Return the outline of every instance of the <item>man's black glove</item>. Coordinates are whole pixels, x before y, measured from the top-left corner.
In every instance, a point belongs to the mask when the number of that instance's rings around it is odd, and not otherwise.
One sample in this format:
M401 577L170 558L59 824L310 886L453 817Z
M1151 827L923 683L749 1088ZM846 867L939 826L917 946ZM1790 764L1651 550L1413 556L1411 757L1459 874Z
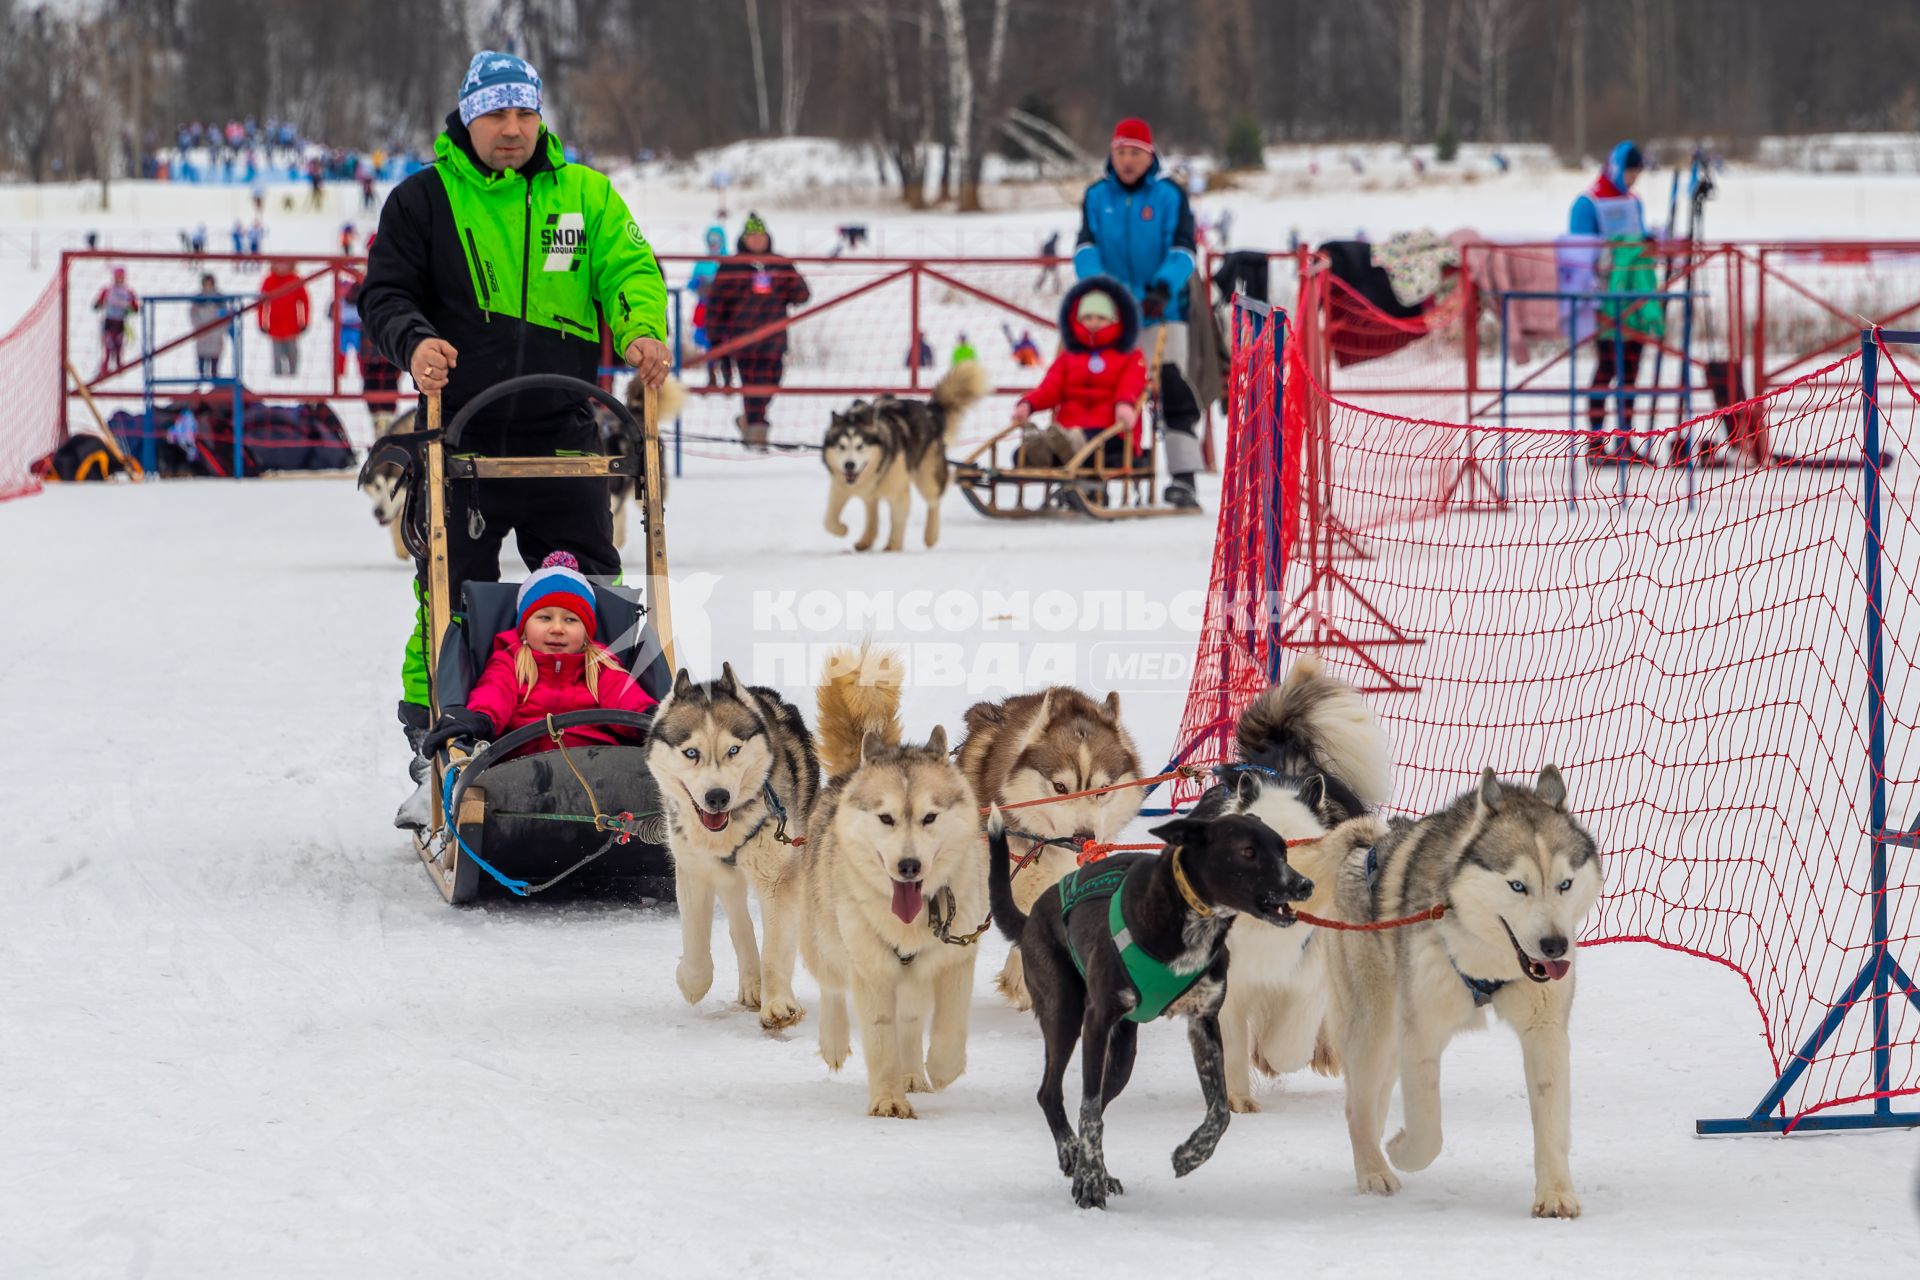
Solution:
M464 738L478 740L491 737L494 731L491 719L481 712L462 708L445 712L422 740L421 754L430 759L452 741Z
M1160 320L1164 317L1171 297L1169 289L1164 283L1155 283L1146 291L1142 304L1142 313L1144 318L1150 321Z

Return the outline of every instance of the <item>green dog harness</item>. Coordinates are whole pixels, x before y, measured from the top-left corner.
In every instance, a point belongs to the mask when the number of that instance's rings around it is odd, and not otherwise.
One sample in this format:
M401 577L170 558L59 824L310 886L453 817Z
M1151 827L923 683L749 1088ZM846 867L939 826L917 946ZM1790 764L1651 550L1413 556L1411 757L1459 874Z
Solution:
M1125 865L1114 865L1122 860L1116 857L1070 873L1058 883L1063 918L1084 903L1106 899L1109 931L1138 1000L1134 1008L1124 1015L1130 1021L1146 1023L1162 1015L1170 1005L1190 990L1206 972L1204 968L1185 974L1148 954L1134 939L1123 915L1122 888L1133 865L1156 854L1125 855ZM1087 967L1068 933L1068 949L1083 978Z

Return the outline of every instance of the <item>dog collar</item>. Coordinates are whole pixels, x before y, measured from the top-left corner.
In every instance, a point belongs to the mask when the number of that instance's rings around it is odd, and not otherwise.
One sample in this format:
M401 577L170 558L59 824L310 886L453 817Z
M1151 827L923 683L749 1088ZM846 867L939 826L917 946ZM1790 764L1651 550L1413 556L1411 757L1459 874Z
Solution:
M1177 845L1170 852L1170 868L1175 885L1188 907L1203 918L1210 917L1214 914L1214 908L1202 901L1194 891L1184 872L1180 862L1180 849Z
M956 900L951 887L943 887L929 899L927 911L929 928L936 938L945 944L963 947L973 945L992 924L991 910L976 929L963 935L955 935L952 931L957 908Z
M1460 969L1449 949L1447 953L1450 963L1472 996L1475 1007L1484 1007L1490 1003L1499 990L1507 986L1510 980L1491 980L1469 976Z

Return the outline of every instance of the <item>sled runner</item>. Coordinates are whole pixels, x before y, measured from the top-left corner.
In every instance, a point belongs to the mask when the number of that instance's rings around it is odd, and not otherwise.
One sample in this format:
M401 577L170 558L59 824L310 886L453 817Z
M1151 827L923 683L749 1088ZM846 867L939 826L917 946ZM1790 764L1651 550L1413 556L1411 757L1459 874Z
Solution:
M597 386L561 375L537 374L506 380L473 398L442 431L439 396L428 397L427 431L380 441L365 464L396 463L406 471L409 497L405 542L429 564L424 606L428 623L430 692L433 716L462 705L485 666L494 635L513 628L518 584L470 582L463 586L458 614L449 589L446 519L448 485L472 481L633 476L640 482L645 525L647 593L596 583L596 636L657 700L670 692L672 672L655 392L647 392L644 430L626 405ZM416 840L417 851L446 901L460 905L487 896L528 896L566 885L572 893L615 890L670 898L672 881L664 822L642 742L561 746L512 759L513 752L580 725L647 727L652 715L598 708L554 716L483 745L457 742L432 760L434 811L427 835ZM631 456L487 457L459 454L462 432L477 411L496 400L530 389L561 389L600 402L644 444Z
M1150 447L1136 451L1132 428L1116 423L1085 437L1081 431L1015 421L954 464L953 482L977 512L994 519L1034 519L1076 516L1104 521L1159 516L1198 514L1198 506L1180 507L1155 502L1155 464L1151 429L1145 437ZM1149 365L1149 381L1136 406L1143 416L1158 405L1158 372L1165 349L1166 331L1159 329Z
M1106 521L1147 517L1198 514L1198 508L1179 508L1155 502L1154 451L1133 451L1129 428L1116 425L1094 434L1064 459L1041 465L1022 465L1023 436L1033 428L1016 422L989 438L955 466L954 483L972 507L987 517L999 519L1036 519L1078 516ZM1126 439L1125 457L1115 463L1105 458L1109 440Z

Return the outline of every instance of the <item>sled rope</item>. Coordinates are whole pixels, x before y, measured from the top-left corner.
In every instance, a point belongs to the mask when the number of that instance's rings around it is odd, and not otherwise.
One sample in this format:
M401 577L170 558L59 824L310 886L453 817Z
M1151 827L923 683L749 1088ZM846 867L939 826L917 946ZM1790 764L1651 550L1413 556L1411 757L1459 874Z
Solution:
M1209 772L1204 766L1181 765L1155 776L1122 781L1102 787L1000 805L985 805L978 810L982 817L989 816L995 808L1005 811L1063 802L1076 799L1102 795L1125 789L1156 786L1162 782L1178 778L1195 778L1204 776ZM1039 837L1020 832L1009 832L1014 836L1049 843L1067 841L1062 847L1072 847L1071 837ZM786 839L782 842L795 847L806 845L805 837Z
M1447 912L1446 904L1440 903L1414 914L1386 921L1353 922L1330 919L1305 912L1296 912L1297 919L1310 925L1340 931L1374 932L1395 929L1441 919ZM1118 843L1087 841L1081 845L1077 860L1079 867L1103 860L1112 852L1148 851L1157 852L1167 847L1160 843ZM1318 844L1318 840L1288 840L1289 848Z
M469 846L460 832L453 808L453 798L457 779L461 770L456 767L449 767L445 778L442 808L446 823L446 829L457 845L461 853L515 896L526 897L531 892L527 881L508 877L479 855Z
M1151 787L1176 778L1189 779L1205 776L1209 771L1206 767L1184 764L1154 776L1118 782L1102 787L995 806L983 806L981 812L984 817L996 807L1003 811L1007 811L1102 795L1121 790L1139 787Z
M602 845L546 881L537 884L507 876L475 852L460 833L453 806L453 799L459 768L448 768L443 805L448 830L461 853L516 897L527 897L550 889L602 856L617 844L625 844L637 836L644 838L642 829L630 811L610 816L602 811L592 788L574 763L564 744L562 731L556 729L550 712L546 718L547 729L564 763L580 784L588 799L592 814L590 819L582 815L513 815L573 821L590 821L596 831L608 835Z

